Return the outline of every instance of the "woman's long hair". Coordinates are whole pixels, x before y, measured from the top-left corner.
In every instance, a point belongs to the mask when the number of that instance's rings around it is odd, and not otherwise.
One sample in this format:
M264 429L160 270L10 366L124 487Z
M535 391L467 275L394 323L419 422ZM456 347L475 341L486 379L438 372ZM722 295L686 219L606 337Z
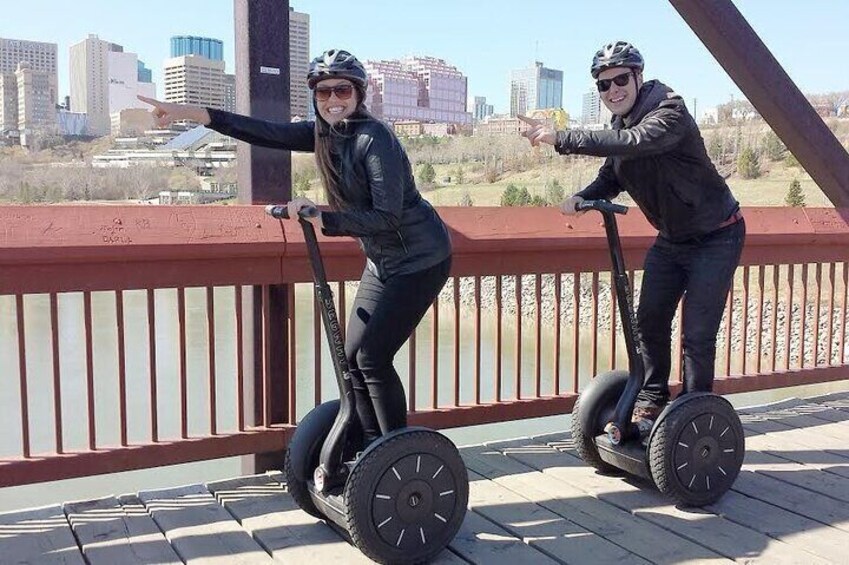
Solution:
M316 115L316 122L314 130L315 140L315 157L318 171L320 175L330 207L337 211L345 205L345 199L339 187L340 174L334 164L331 156L332 136L345 136L344 130L348 123L356 121L366 121L374 119L365 106L365 89L353 82L358 101L357 107L352 115L341 122L341 130L336 126L332 126L322 118L313 98Z

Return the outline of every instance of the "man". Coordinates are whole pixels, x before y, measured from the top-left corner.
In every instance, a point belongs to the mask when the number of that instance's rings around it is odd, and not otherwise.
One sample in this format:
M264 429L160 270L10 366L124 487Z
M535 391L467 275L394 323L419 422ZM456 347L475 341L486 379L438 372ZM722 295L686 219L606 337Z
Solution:
M647 375L634 411L634 420L642 430L649 429L669 399L668 382L671 364L671 323L679 301L686 296L683 311L684 393L712 390L716 349L716 336L729 288L740 258L746 228L736 200L708 157L701 134L681 97L657 80L643 82L644 59L632 44L618 40L601 48L593 59L591 70L603 103L613 113L612 129L599 131L556 131L535 122L525 135L534 147L543 142L554 145L558 153L606 157L595 181L562 203L563 214L574 215L576 204L586 199L611 199L626 190L659 233L646 258L637 317L641 338L641 351Z

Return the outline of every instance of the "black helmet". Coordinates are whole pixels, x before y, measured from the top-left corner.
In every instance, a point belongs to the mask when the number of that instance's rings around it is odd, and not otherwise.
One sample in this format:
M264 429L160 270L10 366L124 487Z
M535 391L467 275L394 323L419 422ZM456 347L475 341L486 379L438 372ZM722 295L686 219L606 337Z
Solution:
M592 78L597 79L600 73L607 69L617 67L626 67L642 71L644 67L644 61L642 56L638 50L630 43L623 41L615 41L617 42L607 44L598 51L593 58L591 69Z
M367 82L367 74L365 69L358 59L350 53L344 50L330 49L311 61L308 73L308 86L312 89L319 81L330 78L342 78L350 80L356 85L364 89Z

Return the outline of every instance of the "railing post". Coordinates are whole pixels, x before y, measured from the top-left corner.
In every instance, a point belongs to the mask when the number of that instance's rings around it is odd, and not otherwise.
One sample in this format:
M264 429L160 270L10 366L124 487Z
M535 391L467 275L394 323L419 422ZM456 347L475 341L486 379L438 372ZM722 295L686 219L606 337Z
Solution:
M237 111L253 117L283 122L290 121L289 54L289 0L234 0L236 97ZM288 416L289 379L288 370L289 339L288 330L288 285L273 285L264 296L269 302L263 305L263 290L257 286L249 296L247 329L252 330L248 351L252 351L252 366L246 367L246 384L254 390L245 396L254 406L246 412L254 416L254 425L286 423ZM291 196L291 157L289 152L253 146L239 141L237 148L239 202L246 204L262 204L288 201ZM282 453L254 454L249 466L252 473L282 467ZM269 316L265 325L263 315Z

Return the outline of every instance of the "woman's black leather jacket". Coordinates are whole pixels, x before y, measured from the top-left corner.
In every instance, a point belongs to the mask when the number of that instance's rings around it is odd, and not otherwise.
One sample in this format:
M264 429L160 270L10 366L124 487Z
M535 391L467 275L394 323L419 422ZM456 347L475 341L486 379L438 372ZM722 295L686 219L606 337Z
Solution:
M323 233L330 236L353 236L358 238L368 260L368 268L382 280L394 275L413 273L436 265L451 256L451 241L446 227L432 206L422 198L416 187L407 155L394 134L385 124L371 117L355 116L330 131L332 143L331 157L339 173L339 189L345 201L341 209L322 212ZM274 123L213 109L208 109L211 120L209 127L221 133L252 144L284 150L312 152L315 146L314 130L316 122Z

